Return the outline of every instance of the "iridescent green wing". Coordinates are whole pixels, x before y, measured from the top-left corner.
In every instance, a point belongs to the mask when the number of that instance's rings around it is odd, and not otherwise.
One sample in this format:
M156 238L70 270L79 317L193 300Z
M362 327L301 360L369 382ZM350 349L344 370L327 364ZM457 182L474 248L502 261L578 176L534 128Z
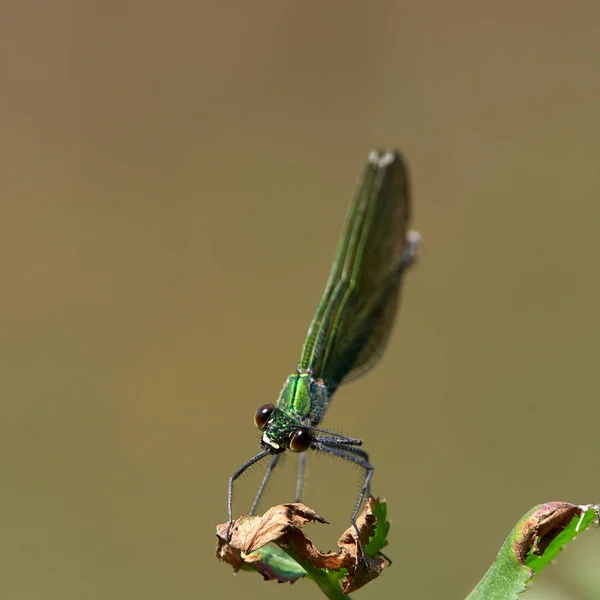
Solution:
M374 184L377 173L377 164L371 159L375 153L372 153L357 184L354 198L347 214L343 232L338 244L335 257L326 287L308 332L302 351L299 367L301 371L315 366L316 358L322 354L325 333L328 328L323 326L331 307L332 298L337 292L338 283L344 278L344 269L348 255L352 253L352 248L356 246L362 215L366 209L367 200Z
M407 170L398 152L372 152L358 184L349 212L326 288L310 328L301 355L300 370L311 369L315 378L322 378L332 393L346 378L357 376L376 363L387 341L395 314L403 271L407 265L405 254L410 213L409 183Z

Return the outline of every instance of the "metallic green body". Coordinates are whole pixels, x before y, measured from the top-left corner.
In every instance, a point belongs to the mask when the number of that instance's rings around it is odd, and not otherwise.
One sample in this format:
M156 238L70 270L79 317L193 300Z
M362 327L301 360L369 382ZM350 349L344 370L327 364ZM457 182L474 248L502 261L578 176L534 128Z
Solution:
M269 456L268 466L250 510L251 516L255 512L272 473L285 449L300 453L295 502L301 501L307 449L326 453L360 466L364 473L363 485L351 519L359 540L360 534L355 520L363 500L370 494L370 484L374 468L362 446L362 440L349 437L317 427L323 418L333 395L341 384L359 376L376 364L382 353L392 329L404 273L415 260L420 235L408 231L410 216L410 193L407 169L399 153L374 151L369 156L351 203L326 287L304 342L297 371L289 376L281 392L276 406L270 403L260 406L255 415L255 423L262 432L261 451L230 475L228 491L229 537L233 521L233 484L249 468ZM364 550L359 542L362 555Z
M318 383L309 372L290 374L281 393L277 407L282 411L297 419L304 425L315 426L321 421L323 414L321 409L327 401L328 395L327 389L323 383Z
M278 453L285 450L290 437L299 427L315 427L322 419L328 403L329 393L325 385L321 382L317 382L309 372L298 372L289 376L281 392L278 403L263 435L262 444L265 449L270 448L272 453Z
M308 332L302 351L297 372L289 377L280 395L277 406L266 426L261 441L261 447L274 455L285 450L293 433L300 427L315 427L322 419L332 396L341 383L362 374L377 362L391 332L403 273L414 257L405 255L410 243L407 238L410 215L409 180L404 162L397 152L372 152L361 176L347 216L327 285Z

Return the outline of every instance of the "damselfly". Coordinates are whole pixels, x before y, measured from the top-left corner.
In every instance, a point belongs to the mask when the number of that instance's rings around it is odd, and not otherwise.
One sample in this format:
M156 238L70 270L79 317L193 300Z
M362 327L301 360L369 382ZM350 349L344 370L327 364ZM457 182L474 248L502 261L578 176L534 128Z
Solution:
M357 185L325 290L305 340L297 370L287 378L276 405L270 403L260 406L254 417L255 424L262 432L261 443L262 451L245 463L230 477L228 491L228 512L230 528L233 520L232 506L234 481L251 466L269 456L269 463L250 510L250 515L254 514L269 479L283 452L288 449L300 455L295 501L301 500L307 450L312 449L336 456L361 466L364 473L363 486L350 520L356 529L356 518L363 501L370 493L370 484L374 469L360 439L348 437L318 427L337 388L364 373L378 361L389 337L397 307L403 276L408 267L414 262L420 238L419 234L408 230L411 213L409 181L405 163L398 152L373 151L370 155Z

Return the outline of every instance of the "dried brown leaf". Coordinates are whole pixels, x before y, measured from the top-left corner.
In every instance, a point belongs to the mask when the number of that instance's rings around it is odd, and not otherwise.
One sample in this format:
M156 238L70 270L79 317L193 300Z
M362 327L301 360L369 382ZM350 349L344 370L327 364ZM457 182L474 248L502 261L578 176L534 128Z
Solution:
M309 522L328 523L311 509L299 503L275 506L259 517L243 517L235 521L231 530L231 539L229 544L224 540L227 530L227 523L217 526L218 544L216 557L231 565L237 572L245 563L250 564L267 578L271 578L267 568L257 557L247 555L272 542L290 553L304 569L326 569L337 571L345 568L348 572L342 582L343 593L349 593L365 585L379 575L385 567L389 565L389 561L381 556L366 556L359 559L360 547L354 527L350 527L339 537L338 544L340 549L339 553L321 553L301 529ZM376 518L373 514L373 506L376 501L370 497L357 521L360 539L363 549L368 544L369 538L373 536L376 525Z
M223 539L218 537L216 555L218 559L232 566L235 572L239 571L244 565L246 561L242 558L240 550L230 545Z
M539 509L534 511L521 525L521 535L514 541L515 552L520 562L524 564L529 550L540 557L553 540L559 535L575 516L579 516L584 512L583 507L564 502L552 502L541 505Z
M315 521L322 523L328 523L313 510L300 503L294 503L272 507L261 516L255 517L242 517L234 522L231 531L231 538L229 544L247 554L252 552L271 542L275 542L282 538L291 529L298 530L307 523ZM217 533L219 537L225 538L228 524L222 524L217 527Z

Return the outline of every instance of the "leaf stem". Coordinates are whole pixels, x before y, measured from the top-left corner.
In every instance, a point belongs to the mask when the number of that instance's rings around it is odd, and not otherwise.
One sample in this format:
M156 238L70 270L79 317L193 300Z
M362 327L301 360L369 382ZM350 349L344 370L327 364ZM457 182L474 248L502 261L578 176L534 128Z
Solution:
M343 593L340 586L339 579L333 579L328 575L328 571L316 568L306 561L303 560L296 554L291 546L285 547L281 546L283 550L306 571L308 578L315 582L324 594L330 600L350 600L350 596Z

